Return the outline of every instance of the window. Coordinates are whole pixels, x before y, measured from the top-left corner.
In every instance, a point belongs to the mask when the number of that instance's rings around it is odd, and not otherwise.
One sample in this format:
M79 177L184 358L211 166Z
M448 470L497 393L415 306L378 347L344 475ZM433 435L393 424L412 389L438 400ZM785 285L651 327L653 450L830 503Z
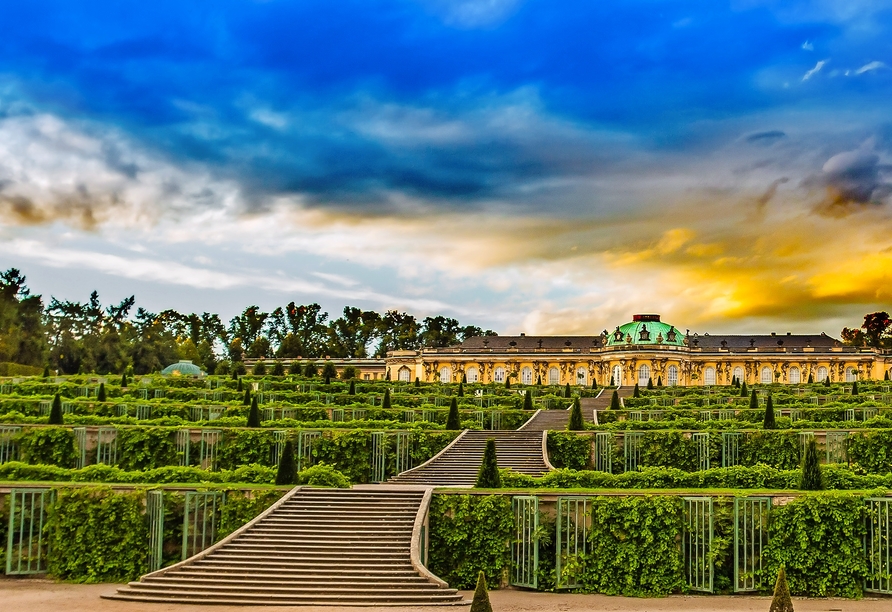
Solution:
M399 369L398 374L398 380L404 382L409 382L411 379L411 370L407 367L404 366Z
M370 374L364 374L363 377L364 380L370 380Z
M678 385L678 369L675 365L668 366L667 382L669 386L674 386Z
M577 384L582 385L587 385L588 376L588 372L587 368L582 367L577 369L576 380Z
M505 381L505 377L506 373L505 368L501 367L496 367L493 376L494 382L498 383L502 383Z
M761 371L761 382L764 384L770 384L774 382L773 371L770 367L763 367Z
M672 326L666 336L667 342L673 343L677 341L677 334L674 328Z
M639 333L639 341L649 341L650 339L650 332L647 330L646 325L642 325L641 329Z
M826 379L828 375L828 371L826 367L820 366L817 370L816 378L816 382L822 382Z
M560 370L556 367L551 367L548 372L548 385L560 385Z
M715 368L711 367L707 367L705 371L705 376L704 381L706 386L712 386L716 384L716 372Z
M788 380L790 384L799 384L801 379L800 371L799 368L794 366L790 368L788 375Z
M622 385L623 380L622 371L622 367L618 365L613 367L612 382L613 385L618 386Z
M623 335L619 327L617 327L613 335L615 343L616 342L622 342L623 339Z
M452 383L452 372L451 368L447 367L443 367L440 371L440 383Z
M521 378L522 384L527 385L531 385L533 382L532 378L533 376L532 369L528 367L524 367L521 372Z
M468 383L474 383L478 382L479 378L478 371L476 367L471 367L466 370L465 376Z
M845 382L853 382L857 381L858 377L857 370L853 367L848 367L845 371Z
M639 386L647 385L650 378L650 369L648 365L641 365L638 370L638 382Z

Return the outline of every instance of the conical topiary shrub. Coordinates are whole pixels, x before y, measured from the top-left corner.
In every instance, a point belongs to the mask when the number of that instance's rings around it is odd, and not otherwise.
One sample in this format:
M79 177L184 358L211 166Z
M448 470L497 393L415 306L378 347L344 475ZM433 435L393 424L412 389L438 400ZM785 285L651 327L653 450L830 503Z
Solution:
M277 485L292 485L296 484L297 476L297 471L294 453L294 448L291 440L287 440L283 446L282 454L279 458L279 463L275 483Z
M45 379L48 379L50 375L50 371L49 366L45 366L42 377Z
M505 376L505 380L504 384L506 389L510 389L511 388L510 377L507 373Z
M777 428L772 396L769 394L766 400L764 417L763 420L763 429L768 430L772 430Z
M533 410L533 405L531 392L528 388L524 394L523 406L523 410Z
M829 374L827 375L826 375L823 381L823 385L826 387L830 387L831 385L830 378Z
M565 398L569 398L572 396L571 391L570 384L566 383L564 391L564 396Z
M774 591L773 599L770 607L769 612L794 612L791 598L785 575L785 571L782 566L779 571Z
M329 376L325 376L324 379L324 385L329 386L331 383L331 377Z
M237 383L237 392L239 392L240 393L244 391L243 382L241 378L240 379L236 373Z
M657 387L663 387L663 383L662 378L661 376L658 376L657 385Z
M456 398L452 398L447 418L446 427L446 431L456 431L461 429L460 417Z
M592 390L596 390L598 387L598 385L596 380L593 376L591 384L591 388Z
M640 391L638 383L637 382L634 386L633 393L633 397L636 398L640 398Z
M459 385L457 392L457 397L464 397L464 393L463 384L465 383L460 382Z
M250 389L246 388L243 400L243 405L248 406L250 406L251 402L251 396Z
M260 413L256 396L252 398L251 405L248 415L247 423L247 427L254 428L259 428L261 425Z
M612 387L616 386L615 380L615 376L611 376L610 381L610 386Z
M582 412L580 399L577 397L574 401L570 410L569 420L567 429L571 431L581 431L585 429L584 421Z
M802 461L799 488L802 490L815 491L824 489L823 475L821 470L816 443L813 437L807 443L804 456Z
M541 386L542 384L541 374L540 376L537 376L536 386Z
M106 392L104 383L100 383L100 385L97 394L97 398L96 398L98 402L103 402L107 401Z
M755 388L751 392L750 397L749 408L752 410L757 410L759 406Z
M417 377L416 376L414 383L415 388L420 388L421 384L420 383L420 379Z
M611 398L610 409L613 410L620 410L621 406L617 390L614 390Z
M814 382L814 378L812 373L810 372L807 380L807 384L813 384Z
M645 387L649 390L653 390L654 389L654 385L651 377L648 378L647 387Z
M49 416L48 424L53 425L60 425L64 424L64 420L60 395L57 392L54 397Z
M851 394L854 395L858 395L859 393L858 385L857 381L854 381L853 384Z
M490 437L487 441L480 470L478 476L475 487L480 488L501 488L501 480L498 466L495 440Z
M382 402L382 409L391 409L391 399L390 390L386 388Z
M124 388L128 386L128 381L126 373L122 373L121 383L121 387Z
M478 574L478 579L476 587L469 612L494 612L489 599L487 584L485 576L485 573L481 570Z
M741 392L740 396L743 397L747 397L749 394L747 387L747 385L745 381L743 381L741 385Z
M348 390L348 395L356 395L355 381L351 378Z

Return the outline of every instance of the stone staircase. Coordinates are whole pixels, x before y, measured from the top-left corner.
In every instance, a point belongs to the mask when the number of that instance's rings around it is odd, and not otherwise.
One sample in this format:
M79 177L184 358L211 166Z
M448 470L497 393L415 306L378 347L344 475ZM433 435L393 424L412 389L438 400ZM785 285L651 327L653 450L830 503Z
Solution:
M471 487L475 484L482 461L484 450L488 439L495 439L498 463L500 468L510 468L516 471L534 476L540 476L553 468L548 462L544 446L544 433L540 431L494 431L466 430L439 454L420 466L402 473L390 479L390 483L403 484L421 484L431 486L452 486Z
M421 534L431 495L431 488L381 486L360 490L317 489L295 488L260 516L222 541L190 559L149 574L105 597L118 600L221 605L316 605L329 606L430 605L466 604L456 590L426 570L421 562Z
M519 429L523 431L545 431L566 430L569 420L569 409L561 409L557 410L539 410ZM581 398L580 402L584 420L590 423L594 422L594 410L600 411L609 409L612 396L612 390L603 388L601 392L596 398ZM623 387L618 389L618 395L622 398L631 397L634 391L633 387Z

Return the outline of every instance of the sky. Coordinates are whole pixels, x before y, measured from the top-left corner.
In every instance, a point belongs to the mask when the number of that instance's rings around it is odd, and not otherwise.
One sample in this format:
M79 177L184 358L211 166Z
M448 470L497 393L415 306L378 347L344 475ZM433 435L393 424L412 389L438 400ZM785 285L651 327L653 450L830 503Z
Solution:
M233 315L252 303L269 310L289 302L317 302L334 314L346 305L451 317L505 334L599 334L642 312L659 312L667 322L702 333L828 332L859 325L864 313L892 309L892 0L747 0L721 1L382 0L155 2L31 0L5 3L0 24L0 267L22 269L35 293L83 302L95 288L107 304L135 294L139 307Z

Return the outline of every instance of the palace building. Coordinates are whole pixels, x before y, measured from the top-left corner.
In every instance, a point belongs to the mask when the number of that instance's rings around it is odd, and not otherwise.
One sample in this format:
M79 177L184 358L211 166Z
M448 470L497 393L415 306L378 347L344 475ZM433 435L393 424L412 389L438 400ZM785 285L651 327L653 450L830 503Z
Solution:
M815 382L850 382L861 379L882 379L892 366L892 351L848 346L827 334L699 335L663 322L657 314L634 315L632 321L595 336L486 336L469 338L458 346L387 353L385 374L393 380L435 382L502 383L510 376L512 384L589 385L595 380L599 385L646 385L649 380L666 385L729 385L734 377L749 384L764 383L800 384L812 377Z

